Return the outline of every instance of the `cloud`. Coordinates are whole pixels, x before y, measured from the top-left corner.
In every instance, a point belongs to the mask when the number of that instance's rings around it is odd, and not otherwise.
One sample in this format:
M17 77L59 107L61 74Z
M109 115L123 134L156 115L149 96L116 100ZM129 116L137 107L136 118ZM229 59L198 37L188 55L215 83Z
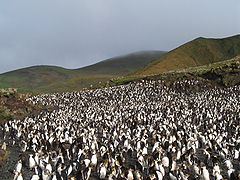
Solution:
M0 73L11 70L23 67L41 64L55 65L62 66L69 68L76 68L97 62L106 58L140 50L170 50L181 44L199 36L214 37L221 37L233 35L240 32L240 25L236 18L240 16L239 10L240 2L236 0L213 0L210 2L207 0L198 1L186 0L170 0L166 1L154 0L123 0L119 1L109 0L99 0L95 1L85 0L43 0L39 1L25 0L2 0L0 8L0 61L1 59Z

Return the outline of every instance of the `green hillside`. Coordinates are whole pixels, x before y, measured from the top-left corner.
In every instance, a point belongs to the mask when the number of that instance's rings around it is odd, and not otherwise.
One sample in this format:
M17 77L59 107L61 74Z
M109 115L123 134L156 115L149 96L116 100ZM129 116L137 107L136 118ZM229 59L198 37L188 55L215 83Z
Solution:
M125 75L139 68L147 63L151 60L165 53L161 51L143 51L141 52L133 53L131 54L102 61L93 65L88 66L83 68L75 69L66 69L61 67L51 66L35 66L21 69L5 73L0 75L0 88L19 88L20 92L44 93L47 92L58 92L78 90L84 88L94 85L98 84L100 82L104 82L116 77Z
M107 86L113 86L125 84L136 81L155 79L159 79L165 81L166 85L170 85L177 81L189 80L191 79L204 81L209 83L212 85L223 86L227 87L229 86L240 85L240 55L235 57L227 60L221 61L215 63L194 67L190 67L185 69L165 72L157 75L153 75L151 76L149 75L127 76L123 78L119 78L114 80L114 81L108 83Z
M93 65L82 68L80 70L84 72L90 72L96 74L114 74L118 75L121 74L123 75L139 68L145 65L150 61L165 54L167 52L159 51L141 51L139 52L133 53L126 55L113 58L102 61Z
M199 66L216 62L221 61L232 58L240 54L240 35L236 35L231 37L220 39L198 38L183 45L148 63L148 64L134 72L135 75L151 75L169 71L174 70L184 69L190 67Z

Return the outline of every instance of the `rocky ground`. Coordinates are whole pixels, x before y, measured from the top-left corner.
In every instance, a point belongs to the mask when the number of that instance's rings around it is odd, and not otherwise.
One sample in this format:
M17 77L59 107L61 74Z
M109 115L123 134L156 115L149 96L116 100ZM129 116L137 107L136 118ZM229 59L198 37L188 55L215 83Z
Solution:
M5 123L6 121L18 118L19 119L21 119L26 116L30 114L38 114L43 107L38 105L33 105L25 101L26 98L30 96L30 94L23 94L17 93L17 90L15 89L0 89L0 125Z
M33 105L30 103L26 102L26 98L30 96L30 94L26 94L24 95L19 93L18 94L16 89L0 89L0 129L4 128L3 124L14 119L21 119L27 116L32 115L38 114L41 111L48 110L51 108L47 108L40 105ZM22 155L17 144L16 144L12 146L8 146L7 151L4 151L1 147L1 146L3 142L3 134L0 133L0 180L4 180L13 179L13 173L11 173L11 172L16 164L18 158ZM23 169L24 173L26 171L23 176L27 179L28 179L32 173L28 172L25 166Z
M22 154L20 151L18 146L16 145L8 147L7 152L8 152L8 156L7 160L5 160L3 165L1 166L0 171L1 171L0 175L0 179L3 180L10 180L14 178L14 174L12 173L16 164L17 164L17 161ZM23 178L27 180L28 179L33 175L33 172L32 172L28 170L27 166L23 166Z

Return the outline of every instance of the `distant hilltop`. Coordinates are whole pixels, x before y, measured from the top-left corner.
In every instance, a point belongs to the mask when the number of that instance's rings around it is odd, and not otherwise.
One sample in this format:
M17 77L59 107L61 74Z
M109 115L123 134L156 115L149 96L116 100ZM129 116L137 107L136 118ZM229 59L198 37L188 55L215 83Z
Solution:
M10 72L4 73L0 75L0 88L18 88L20 92L41 93L49 93L57 92L74 91L89 87L93 85L99 84L101 82L105 82L117 77L124 76L148 63L150 61L166 53L167 52L161 51L142 51L108 59L92 65L85 67L77 69L66 69L61 67L53 66L36 66L15 70Z
M229 37L221 39L205 38L201 37L193 40L171 51L160 57L158 57L144 66L140 68L132 74L139 75L151 75L169 71L172 70L177 70L182 69L209 64L225 60L230 59L240 54L240 34L235 36Z

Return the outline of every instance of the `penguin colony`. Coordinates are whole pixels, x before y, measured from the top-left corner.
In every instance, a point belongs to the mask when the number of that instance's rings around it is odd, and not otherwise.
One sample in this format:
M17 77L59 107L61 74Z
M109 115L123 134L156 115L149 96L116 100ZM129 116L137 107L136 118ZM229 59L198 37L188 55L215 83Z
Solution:
M48 94L32 97L26 100L34 104L39 103L58 107L53 112L43 112L35 117L27 117L23 120L15 120L7 122L3 128L4 134L3 141L9 145L18 144L22 152L29 154L26 163L20 157L13 172L13 180L23 180L22 168L24 164L35 174L29 179L34 180L74 180L103 179L141 180L145 179L154 180L168 179L173 180L183 180L200 179L207 180L214 179L218 180L225 179L240 179L239 171L240 167L240 85L228 88L206 88L203 82L194 80L177 82L170 86L165 86L161 80L142 81L116 87L59 94ZM190 87L201 87L201 90L194 90Z

